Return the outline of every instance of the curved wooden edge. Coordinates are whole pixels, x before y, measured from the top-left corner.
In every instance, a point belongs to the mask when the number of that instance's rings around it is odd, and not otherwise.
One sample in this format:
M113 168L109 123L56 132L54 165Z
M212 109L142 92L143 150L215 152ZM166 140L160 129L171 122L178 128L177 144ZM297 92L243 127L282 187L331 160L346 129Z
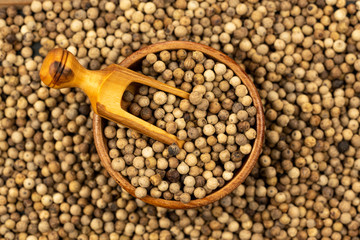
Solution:
M188 209L203 206L214 202L222 198L230 193L234 190L243 182L253 169L261 152L265 134L265 120L263 108L260 97L255 86L250 78L240 66L232 59L223 53L205 45L197 43L184 41L171 41L167 42L157 43L143 48L135 52L124 60L120 65L129 68L142 59L149 53L153 53L165 50L172 50L183 49L193 51L200 51L209 57L225 64L237 75L248 89L249 93L253 100L253 104L257 110L256 123L257 136L254 142L252 151L248 157L243 163L234 177L226 184L223 187L202 199L193 200L186 204L173 200L158 199L148 196L140 200L150 204L161 207L175 209ZM108 154L107 141L103 134L104 121L98 115L94 114L93 124L94 132L94 141L101 160L104 166L111 176L115 179L117 183L133 196L135 197L135 187L125 178L118 172L111 168L111 160Z

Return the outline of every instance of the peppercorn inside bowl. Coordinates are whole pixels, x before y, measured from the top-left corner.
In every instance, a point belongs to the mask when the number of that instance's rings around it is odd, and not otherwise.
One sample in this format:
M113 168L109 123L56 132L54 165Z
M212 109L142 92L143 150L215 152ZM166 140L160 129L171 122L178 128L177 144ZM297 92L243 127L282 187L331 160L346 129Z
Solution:
M147 203L157 206L175 209L185 209L203 206L218 200L235 190L247 177L255 165L261 151L264 138L265 122L262 103L256 88L250 78L237 63L223 53L208 46L196 43L183 41L169 41L155 44L142 48L125 59L120 65L137 71L145 61L156 72L161 73L160 79L185 79L181 86L182 90L191 92L189 100L183 101L152 89L140 89L141 95L129 93L129 97L124 94L125 100L137 102L132 109L128 108L129 113L140 112L134 108L148 106L150 99L153 103L154 114L161 115L161 111L155 107L167 103L182 105L174 110L168 105L163 113L173 111L174 115L186 116L176 124L172 123L162 127L169 132L176 133L179 139L183 136L191 138L196 144L186 143L183 148L187 151L182 151L176 146L164 146L144 136L144 138L134 131L126 132L124 127L114 131L116 125L100 117L94 113L93 126L95 144L103 165L120 186L132 195ZM126 138L129 134L134 136L137 140L137 152L141 152L142 156L124 160L115 149L115 158L109 154L109 142L113 136L122 135L119 144L123 148L128 142ZM172 53L180 58L188 56L187 51L194 60L185 63L185 72L175 71L166 75L166 63L171 61L157 61L157 59L170 59ZM195 68L195 62L204 62L202 58L210 60L204 63L205 67L201 70L203 77L189 73L186 69ZM234 109L233 101L223 102L229 94L234 101L243 101L236 106L236 113L228 114L224 111L220 112L221 106L230 109ZM208 169L214 169L217 164L224 166L225 171L220 170L224 179L220 181ZM206 182L204 188L194 186L196 178L191 175L199 175L198 169L202 175L199 179ZM225 92L205 95L205 89L211 88L212 81L216 89L221 89ZM216 73L224 75L229 73L234 77L229 83ZM214 104L201 100L214 98L219 97L221 103ZM175 131L173 125L184 125L188 131ZM217 130L219 126L224 128L231 137L219 134ZM212 144L223 152L219 154L211 155ZM218 126L200 122L207 117L208 122L224 122ZM230 157L243 156L234 163L229 160L231 150L234 154ZM194 116L189 117L186 111L193 112L194 104L198 110ZM184 181L186 190L181 192L178 188L182 185L176 181ZM205 134L205 138L197 131L196 124L203 126L201 133ZM154 159L154 152L153 147L156 152L163 155L160 159ZM227 90L232 86L242 85L231 92ZM243 141L244 145L240 147L234 144L236 135L236 143ZM204 159L198 165L197 158L201 155ZM250 119L236 125L231 123L243 120ZM184 63L169 68L179 69ZM161 193L157 188L170 189ZM137 176L139 172L151 178ZM187 152L186 158L180 156L182 152ZM180 109L186 109L185 113L178 113ZM244 129L248 131L243 134L237 134ZM248 113L242 109L248 105ZM198 166L204 166L205 171L201 170ZM147 69L143 74L151 74ZM130 152L134 150L134 145L130 147ZM183 119L195 122L190 124ZM215 145L217 141L221 142L226 148L219 143ZM161 169L153 170L156 166ZM210 67L215 71L208 71ZM162 121L156 123L161 126ZM148 121L152 120L149 114ZM229 168L234 172L227 171ZM177 191L182 194L176 195ZM201 64L196 67L201 68ZM151 189L153 185L157 187Z

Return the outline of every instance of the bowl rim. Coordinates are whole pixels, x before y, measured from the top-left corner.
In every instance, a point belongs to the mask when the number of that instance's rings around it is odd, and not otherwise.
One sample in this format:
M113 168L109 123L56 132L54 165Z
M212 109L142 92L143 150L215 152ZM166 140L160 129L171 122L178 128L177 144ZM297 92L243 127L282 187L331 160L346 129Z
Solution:
M254 167L260 155L264 141L265 129L265 120L262 102L258 92L254 84L250 78L240 66L232 59L223 53L209 46L198 43L186 41L167 41L153 44L145 47L133 53L121 62L119 65L125 67L130 67L137 63L149 53L156 53L165 50L177 50L182 49L190 51L199 51L203 53L207 56L219 62L223 63L234 72L234 75L238 76L247 88L253 100L253 104L257 110L256 119L256 129L257 135L253 143L253 147L251 152L247 158L237 170L233 178L229 181L221 188L201 199L196 199L192 200L188 203L184 203L174 200L167 200L160 198L155 198L148 195L140 200L144 202L155 206L174 209L188 209L203 206L214 202L224 197L230 193L243 183ZM111 160L108 154L107 140L104 135L103 131L105 120L98 115L94 113L93 120L93 126L94 142L102 164L107 171L116 182L131 195L135 197L135 187L119 172L112 169L111 164Z

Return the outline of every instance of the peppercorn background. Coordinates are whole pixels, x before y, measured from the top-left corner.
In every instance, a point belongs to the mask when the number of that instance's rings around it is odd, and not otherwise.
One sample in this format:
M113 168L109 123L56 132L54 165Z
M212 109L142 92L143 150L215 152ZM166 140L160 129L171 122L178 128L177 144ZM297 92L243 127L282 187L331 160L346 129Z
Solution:
M74 0L58 3L33 1L31 5L18 9L11 7L0 9L0 83L1 89L0 118L0 238L8 239L247 239L359 239L360 207L359 191L360 147L359 123L360 89L359 61L360 39L359 15L360 3L342 0L238 1L170 1L158 0L147 2L125 0L117 1L90 0L84 3ZM112 63L121 62L125 57L145 45L165 40L188 40L203 43L226 53L242 66L253 79L258 89L264 105L267 120L266 141L257 165L243 184L230 195L215 203L198 209L184 210L170 210L153 207L133 198L119 188L102 167L93 145L90 102L82 92L68 89L60 90L49 89L39 81L39 68L48 51L56 46L65 48L75 54L82 65L90 69L100 69Z

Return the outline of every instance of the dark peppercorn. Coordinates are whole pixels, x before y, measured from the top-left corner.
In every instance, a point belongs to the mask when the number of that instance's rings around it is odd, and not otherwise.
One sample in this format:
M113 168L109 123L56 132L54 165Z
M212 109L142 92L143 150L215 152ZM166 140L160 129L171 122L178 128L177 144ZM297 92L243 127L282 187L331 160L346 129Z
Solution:
M240 151L235 151L237 152L233 152L231 155L231 160L235 162L238 162L242 160L244 156Z
M206 181L204 177L200 176L196 176L195 179L195 187L203 187L205 185Z
M276 186L276 188L280 191L285 191L286 187L286 186L280 183L279 182Z
M164 179L166 172L165 170L157 169L156 168L156 173L160 175L162 179L163 177Z
M147 213L151 216L155 216L157 212L156 208L154 206L150 205L149 205L147 209Z
M334 189L329 187L324 187L322 190L322 196L323 196L327 199L331 199L333 197L334 193Z
M250 123L246 121L241 121L243 122L239 122L237 125L238 131L241 132L245 132L250 129Z
M255 197L255 201L260 204L263 205L267 204L268 202L268 198L264 197Z
M176 222L179 220L179 216L174 212L170 212L169 215L169 219L170 217L171 221Z
M209 226L203 225L201 228L201 233L206 236L209 236L210 235L212 231Z
M166 176L167 179L172 183L178 182L180 179L180 175L178 171L174 169L169 169L171 170L167 171Z
M152 111L149 107L145 107L141 109L140 114L141 118L145 120L149 120L152 116Z
M217 177L216 179L218 180L219 184L219 188L223 187L225 184L225 180L221 177Z
M339 142L338 146L338 150L340 153L344 153L345 152L349 149L349 145L348 141L342 140L344 141Z
M275 220L279 219L281 217L282 213L279 209L273 209L270 213L272 219Z
M344 85L344 81L342 80L334 80L332 86L333 89L336 89L342 87Z
M253 210L249 208L245 208L244 212L249 215L252 216L255 214L255 210Z
M49 223L52 228L56 228L60 226L60 222L58 218L53 217L53 219L52 217L49 221Z
M14 43L16 40L15 34L10 34L5 37L7 38L5 38L8 43L13 44L14 44Z
M180 149L177 144L173 143L175 144L171 144L168 149L169 155L170 156L172 157L175 156L180 153Z
M129 112L136 116L140 116L139 115L141 111L141 107L137 104L135 103L132 103L129 108Z
M81 104L83 105L80 105L79 109L79 113L83 115L87 115L89 114L91 109L90 109L89 105L85 104Z

